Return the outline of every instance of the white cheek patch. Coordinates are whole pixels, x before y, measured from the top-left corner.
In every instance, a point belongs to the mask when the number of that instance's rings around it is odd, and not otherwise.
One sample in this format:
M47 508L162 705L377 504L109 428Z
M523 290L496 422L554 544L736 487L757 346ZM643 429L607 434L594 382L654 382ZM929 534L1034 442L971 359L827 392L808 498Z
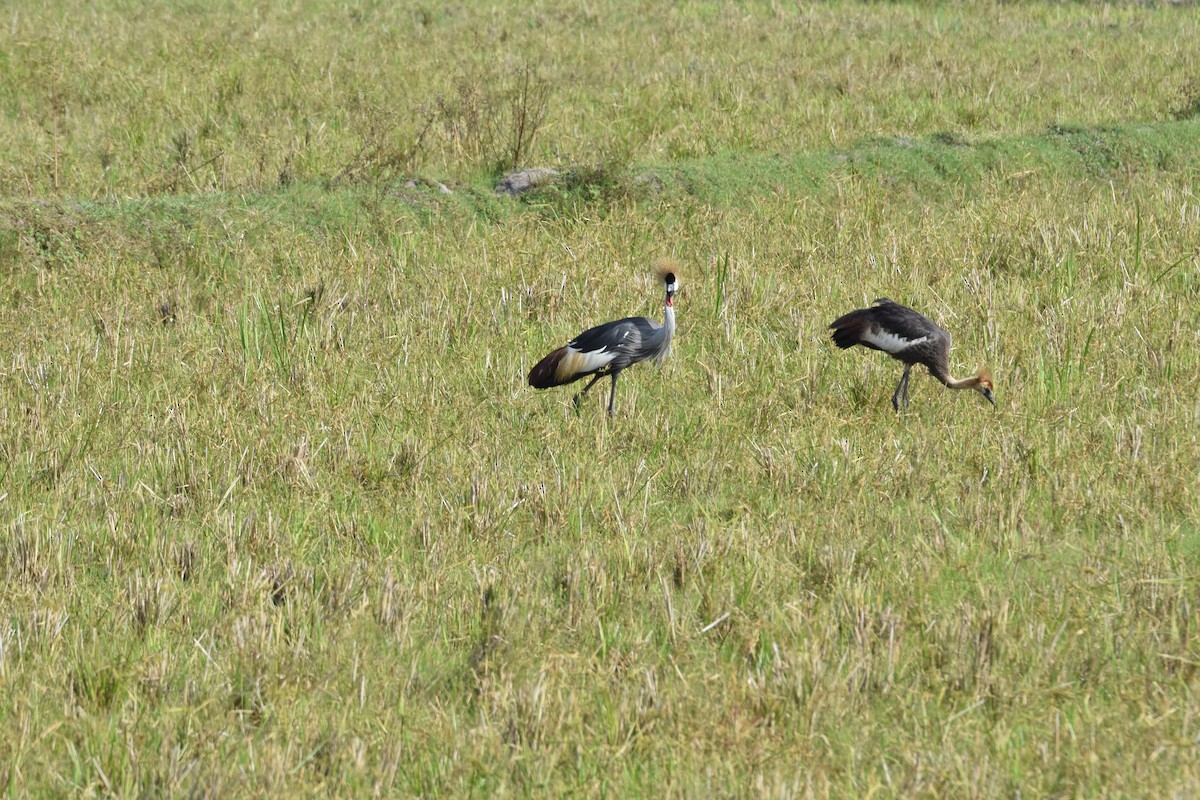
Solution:
M862 340L871 344L889 353L897 353L927 341L928 337L924 336L910 340L890 332L880 329L863 331Z

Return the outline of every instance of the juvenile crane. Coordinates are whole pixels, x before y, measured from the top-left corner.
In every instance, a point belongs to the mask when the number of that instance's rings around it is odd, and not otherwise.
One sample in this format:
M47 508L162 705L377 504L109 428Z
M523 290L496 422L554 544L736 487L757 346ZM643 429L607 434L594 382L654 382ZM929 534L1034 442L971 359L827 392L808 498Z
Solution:
M576 407L596 382L606 375L613 379L607 413L613 417L617 378L623 370L649 358L660 364L667 358L675 331L675 314L673 299L679 286L674 265L663 265L657 270L665 285L664 322L660 324L645 317L632 317L606 323L587 330L546 356L533 367L528 376L528 385L539 389L568 384L589 375L593 378L574 399Z
M991 376L983 369L970 378L956 379L950 376L948 357L951 344L951 335L922 314L885 298L877 298L873 307L853 311L836 319L831 325L833 342L844 350L857 344L886 353L905 364L903 374L892 398L892 403L897 412L908 405L908 382L913 364L923 364L933 376L950 389L974 389L995 406Z

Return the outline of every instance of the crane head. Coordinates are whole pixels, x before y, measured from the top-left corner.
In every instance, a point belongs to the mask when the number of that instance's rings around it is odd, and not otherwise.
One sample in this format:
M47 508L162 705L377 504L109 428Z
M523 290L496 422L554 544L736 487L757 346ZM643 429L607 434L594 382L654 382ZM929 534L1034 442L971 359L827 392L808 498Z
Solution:
M995 407L995 401L993 393L993 385L990 373L985 370L980 370L976 377L978 381L975 388Z
M675 261L668 259L663 259L657 265L656 271L660 278L664 281L666 292L668 305L673 305L672 299L679 289L678 272L679 272L678 265Z

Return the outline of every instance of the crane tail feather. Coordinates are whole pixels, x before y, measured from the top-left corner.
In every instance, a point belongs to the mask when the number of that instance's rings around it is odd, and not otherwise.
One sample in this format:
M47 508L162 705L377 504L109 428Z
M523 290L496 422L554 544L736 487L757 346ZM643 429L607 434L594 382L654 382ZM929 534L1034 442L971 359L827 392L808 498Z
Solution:
M581 351L569 344L554 351L541 360L531 371L528 378L529 384L536 388L547 388L571 383L585 376L604 370L617 357L617 353L602 349L593 351Z
M868 320L864 309L859 309L836 319L829 327L833 330L832 339L839 348L845 349L861 343Z
M543 389L570 382L559 379L559 368L562 361L568 354L568 348L564 346L553 351L538 362L531 370L528 376L528 384L534 388Z

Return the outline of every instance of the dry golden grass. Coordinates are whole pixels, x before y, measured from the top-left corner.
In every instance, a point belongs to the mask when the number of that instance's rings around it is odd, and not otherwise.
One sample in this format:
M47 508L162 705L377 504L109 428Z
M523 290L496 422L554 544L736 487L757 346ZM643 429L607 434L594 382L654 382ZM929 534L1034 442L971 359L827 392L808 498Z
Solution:
M1192 62L1177 42L1193 17L1167 8L1018 5L989 8L830 5L798 13L708 5L572 8L305 6L286 12L233 5L221 12L103 7L80 25L75 7L17 12L6 28L9 77L64 42L58 170L35 125L45 95L7 88L0 163L0 338L0 782L9 796L579 795L662 796L1191 796L1196 790L1200 421L1200 208L1195 197L1197 122L1163 121ZM532 52L565 77L536 146L569 164L611 147L588 179L511 202L491 197L487 156L428 139L419 166L456 183L454 195L406 185L395 161L334 180L359 149L364 124L343 100L352 85L376 106L398 88L454 86L440 56L483 41ZM531 392L523 379L534 359L588 325L634 313L660 314L655 261L682 263L678 342L666 367L630 370L611 423L596 397L574 413L569 392ZM954 333L954 368L992 367L998 409L914 373L909 413L897 416L888 402L900 368L881 354L832 348L828 321L880 294L917 307ZM176 171L161 165L163 137L196 123L214 94L184 88L219 81L213 63L246 74L234 110ZM280 186L281 142L324 109L334 116ZM87 167L89 147L128 131L108 178ZM189 167L224 150L226 177ZM970 103L987 109L974 124L949 121ZM410 76L379 55L405 46ZM772 88L784 69L800 70L793 88ZM1044 132L1051 122L1114 123ZM88 124L76 109L91 85Z

